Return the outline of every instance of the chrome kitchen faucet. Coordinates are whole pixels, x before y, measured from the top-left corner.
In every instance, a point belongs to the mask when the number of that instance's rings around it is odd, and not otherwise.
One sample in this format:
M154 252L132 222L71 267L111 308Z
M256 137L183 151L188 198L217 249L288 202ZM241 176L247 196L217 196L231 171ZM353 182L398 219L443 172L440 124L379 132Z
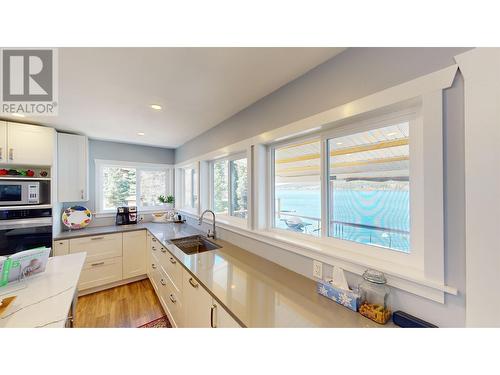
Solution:
M213 227L211 231L209 228L207 235L208 238L216 239L215 219L215 214L212 210L206 209L201 215L199 219L199 223L200 227L202 225L202 221L204 216L207 212L212 214L213 216L213 224L212 222Z

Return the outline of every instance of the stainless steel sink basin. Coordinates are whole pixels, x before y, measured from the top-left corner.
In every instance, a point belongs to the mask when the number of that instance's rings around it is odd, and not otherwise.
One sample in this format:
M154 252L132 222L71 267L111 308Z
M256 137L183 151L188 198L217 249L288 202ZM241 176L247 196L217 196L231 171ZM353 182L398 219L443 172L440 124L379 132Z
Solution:
M206 238L200 235L194 235L190 236L181 238L173 239L170 241L181 250L188 255L193 254L200 253L221 248L222 247L210 241Z

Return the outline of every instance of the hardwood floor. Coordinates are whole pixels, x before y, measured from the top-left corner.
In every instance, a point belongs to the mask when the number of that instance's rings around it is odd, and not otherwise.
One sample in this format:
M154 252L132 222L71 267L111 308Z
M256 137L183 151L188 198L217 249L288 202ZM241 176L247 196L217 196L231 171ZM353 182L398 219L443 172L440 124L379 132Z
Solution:
M88 328L93 327L138 327L144 324L161 317L165 314L149 280L143 280L84 296L78 298L75 327L84 327Z

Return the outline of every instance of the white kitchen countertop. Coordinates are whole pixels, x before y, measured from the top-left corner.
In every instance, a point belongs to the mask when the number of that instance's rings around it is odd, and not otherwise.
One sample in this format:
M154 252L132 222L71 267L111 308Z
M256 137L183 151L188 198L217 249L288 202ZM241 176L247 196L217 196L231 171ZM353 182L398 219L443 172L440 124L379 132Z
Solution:
M77 287L81 271L86 257L86 253L78 253L69 255L49 258L45 272L26 280L26 288L0 296L1 299L14 295L18 296L0 318L0 328L7 327L24 327L28 328L47 327L64 327Z

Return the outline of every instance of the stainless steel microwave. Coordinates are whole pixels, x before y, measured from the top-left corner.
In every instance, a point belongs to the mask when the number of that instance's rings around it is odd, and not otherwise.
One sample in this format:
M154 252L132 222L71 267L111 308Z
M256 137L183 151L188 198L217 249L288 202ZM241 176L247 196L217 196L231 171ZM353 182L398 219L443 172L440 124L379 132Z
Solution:
M0 206L29 205L36 204L40 204L40 182L34 181L22 181L18 180L2 181L0 179Z

